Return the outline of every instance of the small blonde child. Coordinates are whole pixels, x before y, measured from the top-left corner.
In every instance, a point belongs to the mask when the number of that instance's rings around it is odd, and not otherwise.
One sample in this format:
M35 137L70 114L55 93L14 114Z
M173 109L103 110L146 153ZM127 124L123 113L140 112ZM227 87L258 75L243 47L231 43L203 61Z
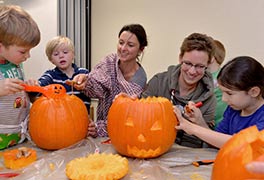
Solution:
M86 106L86 107L90 114L90 105L91 99L82 93L82 91L76 90L71 84L66 82L72 81L75 76L79 74L88 74L89 71L85 68L78 67L74 62L75 54L74 45L72 41L68 37L62 36L56 36L49 41L46 46L46 54L50 62L56 66L52 69L47 71L39 78L38 82L40 86L45 86L51 84L60 84L64 86L67 92L67 93L74 94L82 100ZM95 137L97 134L95 128L95 124L92 122L89 127L89 135Z
M81 99L82 99L87 108L87 109L89 113L90 107L90 102L91 102L90 98L85 95L80 91L79 91L74 88L69 84L67 84L68 81L72 81L74 77L78 74L88 74L89 71L85 68L78 67L74 62L75 54L74 46L72 41L68 37L62 36L56 36L49 41L46 46L46 54L50 62L55 65L55 69L48 70L39 78L38 82L40 86L44 86L55 83L63 85L68 93L72 93L79 97Z
M22 67L22 63L30 57L30 49L37 46L40 41L40 32L38 26L28 13L18 6L10 5L2 5L0 8L0 149L6 148L24 141L27 130L27 124L30 105L30 101L28 95L24 90L24 87L20 85L24 82L24 73ZM33 79L24 83L32 85L38 84Z

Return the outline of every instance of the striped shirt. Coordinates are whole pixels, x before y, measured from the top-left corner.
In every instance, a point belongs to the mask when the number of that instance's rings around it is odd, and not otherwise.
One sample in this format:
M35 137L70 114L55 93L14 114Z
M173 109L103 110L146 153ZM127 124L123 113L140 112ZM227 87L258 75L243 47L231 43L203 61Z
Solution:
M27 126L26 128L27 123L30 106L30 103L28 95L25 91L21 91L14 94L12 94L5 96L1 96L0 99L0 134L9 134L17 133L21 134L21 141L23 141L25 137L27 130ZM6 78L17 78L23 80L23 72L21 67L22 66L13 64L7 61L8 62L4 64L0 64L0 80L2 80Z
M94 67L92 71L87 75L87 81L86 86L84 91L87 96L95 98L99 100L97 108L97 118L96 122L98 130L98 136L103 137L108 136L107 129L107 116L108 112L113 100L118 93L124 92L130 95L140 95L144 88L146 84L147 79L146 74L143 68L139 63L140 67L134 75L130 82L125 79L118 65L119 60L117 54L111 54L106 57L98 64Z
M89 113L90 107L90 102L91 102L90 98L86 96L86 95L79 91L74 88L72 90L72 86L71 86L67 84L66 83L67 80L72 80L76 75L81 74L88 74L88 70L84 68L77 67L76 64L72 64L72 66L74 69L74 73L72 77L69 77L58 68L56 66L55 68L51 70L47 70L39 79L38 82L40 86L45 86L51 84L60 84L64 86L68 94L74 94L82 100L86 106Z

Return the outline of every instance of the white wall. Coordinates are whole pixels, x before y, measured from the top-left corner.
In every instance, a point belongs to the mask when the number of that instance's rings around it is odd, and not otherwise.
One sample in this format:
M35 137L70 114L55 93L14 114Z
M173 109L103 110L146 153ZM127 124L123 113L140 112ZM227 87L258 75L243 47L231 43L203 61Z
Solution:
M249 55L254 57L264 64L264 20L263 16L264 10L264 1L262 0L194 0L91 0L92 8L92 45L91 49L92 61L92 67L100 60L109 53L116 51L117 39L117 34L123 25L131 23L141 23L145 28L148 35L149 45L145 50L145 54L142 63L146 70L149 78L158 72L164 71L169 65L178 63L178 58L179 48L184 38L192 32L198 32L205 33L223 42L227 50L227 60L235 56L242 55ZM6 3L19 5L29 12L38 24L41 32L41 41L39 45L32 50L31 56L24 65L27 78L39 78L42 73L53 66L47 59L45 55L45 46L48 40L57 34L57 0L5 0Z
M18 5L25 9L32 17L38 25L41 33L41 40L38 46L37 46L31 50L31 57L24 63L24 67L25 73L26 78L32 78L37 79L48 69L54 67L48 60L45 54L45 47L48 40L57 35L57 0L5 0L5 4L13 4Z
M119 31L123 25L131 23L139 23L144 26L148 34L149 46L145 51L145 55L142 63L148 75L148 79L152 77L155 73L165 70L169 65L178 63L179 48L184 38L191 33L198 32L207 34L223 42L227 50L227 56L226 61L233 57L241 55L248 55L254 57L264 64L264 1L262 0L203 0L154 0L92 0L92 67L107 54L116 51L117 37Z

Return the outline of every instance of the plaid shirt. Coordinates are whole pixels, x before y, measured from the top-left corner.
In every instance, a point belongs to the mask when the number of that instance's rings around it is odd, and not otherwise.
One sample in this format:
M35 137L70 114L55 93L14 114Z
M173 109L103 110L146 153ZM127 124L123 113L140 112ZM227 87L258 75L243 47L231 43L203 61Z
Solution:
M141 65L133 77L131 82L128 82L124 77L121 71L118 66L118 58L117 54L110 54L102 61L97 65L94 68L87 76L88 78L84 92L87 96L100 99L97 108L97 118L96 122L98 130L98 136L103 137L108 136L107 129L107 115L110 107L115 96L120 93L124 92L130 95L140 95L144 88L147 80L145 71Z

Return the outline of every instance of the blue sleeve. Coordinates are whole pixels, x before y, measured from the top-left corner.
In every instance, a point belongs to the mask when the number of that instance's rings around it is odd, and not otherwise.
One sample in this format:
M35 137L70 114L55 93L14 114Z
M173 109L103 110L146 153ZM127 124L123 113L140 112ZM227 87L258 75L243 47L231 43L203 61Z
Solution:
M90 72L85 68L78 68L78 74L88 74Z
M229 134L229 130L230 118L230 107L228 106L225 111L223 115L223 118L215 129L218 133L219 132L226 134Z
M241 116L240 114L241 112L233 109L228 106L225 112L224 111L224 116L223 120L219 123L215 130L222 133L229 134L231 135L240 131L243 129L244 129L251 126L256 125L260 131L261 130L264 129L264 105L261 107L256 111L252 114L247 116Z
M262 105L262 106L256 113L254 118L256 121L256 126L257 126L259 130L263 130L264 128L264 105Z
M53 78L52 74L50 70L46 71L38 80L38 82L40 86L45 86L51 84L53 84Z

